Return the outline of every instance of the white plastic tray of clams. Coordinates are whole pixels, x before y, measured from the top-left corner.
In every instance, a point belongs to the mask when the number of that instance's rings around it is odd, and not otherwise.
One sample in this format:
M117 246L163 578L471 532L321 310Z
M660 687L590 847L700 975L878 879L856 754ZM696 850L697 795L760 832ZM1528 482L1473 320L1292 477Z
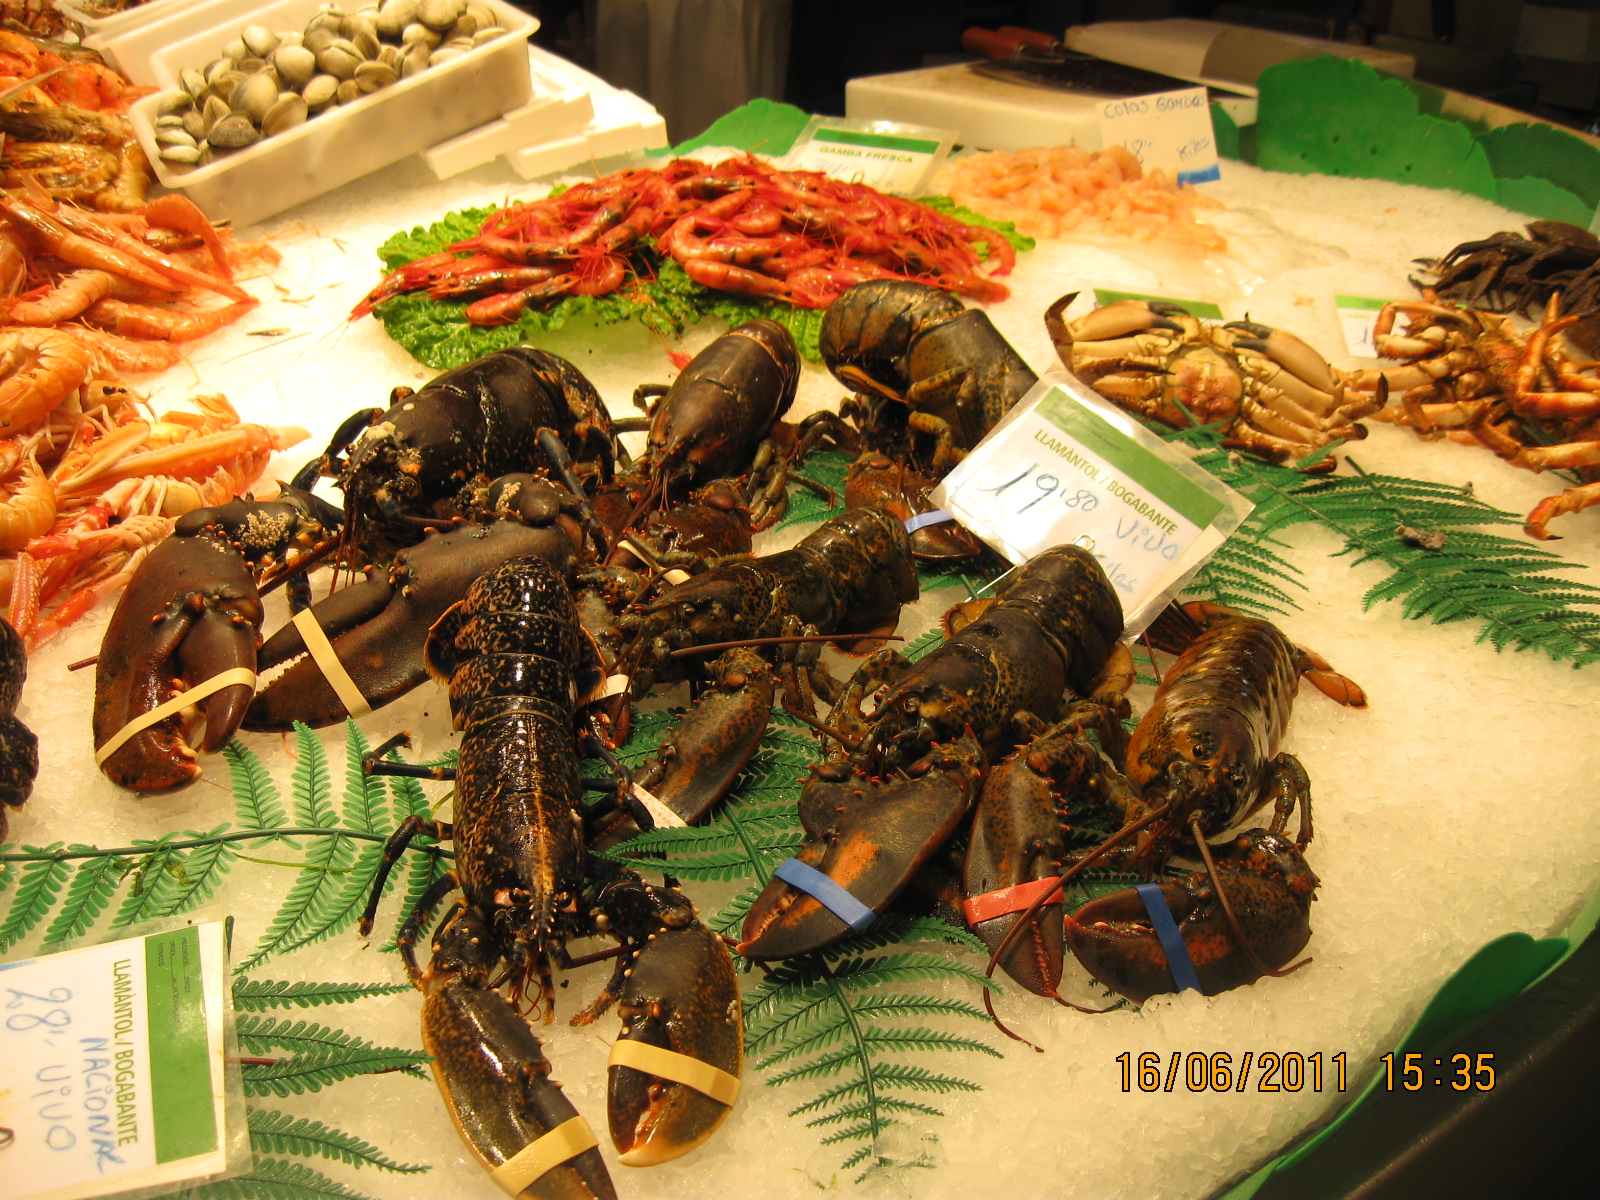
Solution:
M869 1200L981 1196L1203 1197L1249 1171L1345 1104L1444 979L1484 942L1513 930L1542 936L1561 929L1599 883L1600 667L1575 670L1534 653L1496 653L1470 621L1443 626L1405 620L1396 603L1362 604L1384 572L1342 556L1332 533L1301 526L1283 539L1306 584L1281 627L1366 688L1370 709L1346 711L1303 687L1284 745L1306 764L1316 801L1316 838L1307 854L1321 881L1307 968L1218 996L1174 995L1098 1017L1062 1010L1011 988L997 1003L1005 1022L1045 1048L1039 1055L992 1036L1003 1057L922 1064L979 1082L983 1091L925 1097L946 1115L896 1125L876 1149L892 1165L858 1188L838 1165L847 1153L788 1113L827 1083L767 1088L752 1070L740 1102L714 1140L683 1160L643 1171L611 1164L620 1195L638 1200L719 1200L734 1195L800 1200L823 1190ZM1018 261L1011 299L990 309L997 326L1037 370L1054 362L1041 315L1061 292L1095 286L1215 300L1226 312L1290 329L1346 367L1333 295L1410 296L1411 260L1525 221L1479 199L1382 183L1276 175L1231 163L1211 192L1226 203L1231 253L1203 259L1107 245L1045 241ZM390 236L456 209L541 195L497 162L440 183L411 158L241 233L271 236L285 258L271 277L249 285L265 303L148 386L157 411L200 390L223 390L249 419L306 425L312 438L280 459L283 476L322 446L340 417L431 377L370 320L348 325L343 317L379 277L374 248ZM230 820L227 768L215 759L202 782L171 795L136 798L107 785L91 763L89 674L65 666L96 652L110 606L103 606L34 658L19 715L42 734L39 788L11 823L14 838L37 846L61 839L109 846ZM362 1193L397 1200L498 1195L462 1146L431 1084L391 1074L358 1078L273 1106L325 1120L431 1172L388 1176L319 1160L316 1166ZM1157 1052L1347 1054L1349 1089L1273 1093L1123 1092L1118 1055ZM1365 470L1471 485L1480 499L1520 515L1560 485L1469 448L1373 423L1369 439L1344 451ZM670 347L638 327L570 326L543 344L589 373L614 413L626 413L638 383L671 379ZM599 989L608 967L600 963L566 976L546 1049L572 1100L602 1124L610 1018L580 1031L563 1023ZM399 961L348 934L267 963L260 977L400 981ZM247 954L294 878L284 867L238 862L211 909L238 917L237 947ZM407 729L423 757L453 744L443 690L427 686L362 721L370 741ZM419 996L409 994L308 1014L382 1045L418 1046ZM1600 508L1559 519L1556 551L1574 565L1600 563ZM818 366L805 368L795 415L838 404L844 390ZM286 794L290 757L277 736L245 736ZM960 592L937 591L903 616L901 633L920 634ZM733 886L693 885L703 909L715 909ZM719 330L709 324L690 332L685 349L695 352ZM322 735L338 764L343 732ZM971 988L949 985L949 997L974 1002ZM1080 977L1074 997L1095 997Z
M345 13L345 20L370 26L359 32L353 24L334 31L339 47L285 46L285 34L309 42L324 0L281 0L264 6L216 0L186 20L163 23L160 47L148 50L149 75L164 91L136 103L131 111L134 128L164 187L182 190L214 218L228 217L241 224L264 218L498 117L528 101L532 93L526 42L538 22L502 0L471 0L472 17L466 0L392 0L373 15ZM217 88L219 109L199 128L169 131L161 118L174 116L178 88L197 98L227 65L223 57L269 59L277 77ZM453 22L471 19L476 29L459 50L447 41ZM261 46L245 46L245 29L265 32ZM432 25L417 20L425 2ZM189 139L174 148L168 139Z

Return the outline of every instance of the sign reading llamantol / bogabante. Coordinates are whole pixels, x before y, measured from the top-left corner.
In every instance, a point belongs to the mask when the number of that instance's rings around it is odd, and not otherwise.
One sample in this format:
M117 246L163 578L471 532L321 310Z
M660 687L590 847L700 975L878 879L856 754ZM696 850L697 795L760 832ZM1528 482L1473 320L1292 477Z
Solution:
M0 965L0 1124L13 1135L0 1155L0 1200L67 1200L177 1184L220 1174L228 1168L223 1037L225 944L223 923L217 921Z

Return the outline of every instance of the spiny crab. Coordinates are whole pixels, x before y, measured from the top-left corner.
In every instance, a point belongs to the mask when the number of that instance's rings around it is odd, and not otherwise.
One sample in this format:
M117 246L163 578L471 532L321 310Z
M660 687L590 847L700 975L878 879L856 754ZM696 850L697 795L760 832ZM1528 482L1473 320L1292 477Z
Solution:
M1582 317L1560 315L1553 299L1543 322L1525 338L1513 327L1512 318L1440 299L1430 290L1421 301L1391 303L1382 310L1374 327L1374 343L1383 356L1409 360L1402 366L1359 372L1351 377L1350 387L1381 394L1384 389L1401 390L1401 405L1378 418L1413 428L1422 438L1448 437L1485 446L1514 465L1532 470L1567 469L1577 472L1583 484L1542 500L1529 514L1524 527L1533 538L1550 539L1546 526L1552 518L1600 503L1600 377L1567 358L1557 337ZM1401 315L1410 319L1403 335L1393 331Z
M1074 292L1056 301L1046 312L1046 326L1064 364L1085 382L1123 408L1177 428L1222 422L1225 445L1275 461L1296 461L1333 442L1363 438L1366 430L1354 422L1383 406L1383 396L1346 397L1346 378L1302 340L1281 330L1246 321L1215 323L1201 320L1179 305L1161 301L1120 300L1068 324L1064 315L1078 295Z

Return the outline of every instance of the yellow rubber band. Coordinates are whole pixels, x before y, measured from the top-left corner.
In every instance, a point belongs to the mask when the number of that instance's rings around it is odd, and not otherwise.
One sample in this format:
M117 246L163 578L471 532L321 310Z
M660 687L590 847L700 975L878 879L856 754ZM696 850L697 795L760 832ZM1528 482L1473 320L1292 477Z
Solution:
M637 784L633 784L632 789L635 796L650 814L654 820L657 828L682 828L687 824L682 817L657 797Z
M693 1057L665 1048L635 1040L619 1039L613 1044L608 1066L627 1067L688 1086L731 1108L737 1099L742 1084L738 1077Z
M665 572L663 578L670 586L677 586L688 581L691 577L688 572L680 569L672 569Z
M370 714L373 709L336 654L324 630L310 609L303 609L293 617L292 623L300 632L308 652L331 686L350 717L359 718Z
M606 678L590 697L591 702L601 700L623 693L628 690L631 681L629 676L625 674L612 674Z
M243 685L254 688L257 676L255 671L247 667L237 667L222 672L199 684L180 693L168 701L134 718L96 750L95 759L97 766L101 766L133 736L192 705L201 699L230 686Z
M599 1141L582 1115L576 1115L536 1139L512 1157L490 1172L490 1179L509 1195L516 1196L551 1169L596 1146Z

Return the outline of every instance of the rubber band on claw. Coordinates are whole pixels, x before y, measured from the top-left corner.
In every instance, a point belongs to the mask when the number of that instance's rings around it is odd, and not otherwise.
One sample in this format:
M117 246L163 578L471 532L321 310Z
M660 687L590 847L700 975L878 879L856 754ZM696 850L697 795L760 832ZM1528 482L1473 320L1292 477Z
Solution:
M1044 879L1005 887L964 900L962 908L970 927L1000 916L1023 911L1030 907L1041 893L1049 892L1044 904L1060 903L1063 898L1058 876Z
M574 1116L545 1133L490 1172L490 1179L510 1196L518 1196L531 1184L554 1168L597 1146L598 1140L583 1116Z
M1135 888L1144 904L1154 930L1167 957L1169 969L1179 990L1191 989L1204 994L1193 962L1164 894L1158 885L1144 882Z
M940 509L933 509L926 512L909 517L903 523L908 534L929 526L951 522L955 520L950 512Z
M846 889L826 875L796 858L789 858L774 871L775 877L810 895L841 920L854 932L861 932L877 920L877 915Z
M608 1066L629 1068L687 1086L730 1108L738 1098L741 1082L739 1078L699 1059L670 1049L639 1041L620 1039L612 1045Z

